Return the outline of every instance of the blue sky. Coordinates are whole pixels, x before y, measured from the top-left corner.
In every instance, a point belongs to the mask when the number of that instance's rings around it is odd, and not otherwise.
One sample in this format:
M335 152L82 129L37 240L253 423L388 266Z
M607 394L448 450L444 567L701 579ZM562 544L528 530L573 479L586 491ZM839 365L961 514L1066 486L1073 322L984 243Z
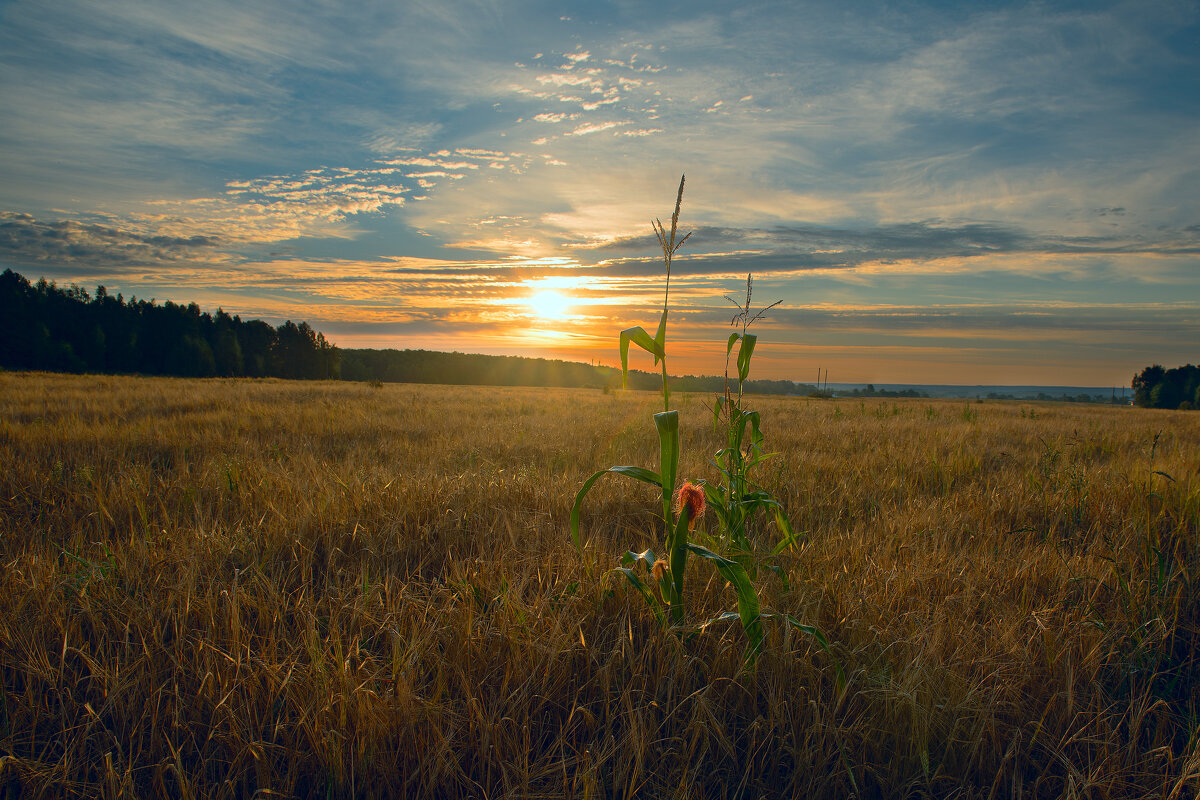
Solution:
M753 272L756 300L782 302L759 327L758 376L811 380L821 365L834 381L1124 385L1141 366L1196 361L1200 321L1200 13L1197 3L528 3L512 2L270 3L21 0L0 4L0 262L24 274L270 319L306 319L342 346L407 347L543 355L615 363L618 330L656 322L663 275L649 220L669 216L680 173L688 173L681 227L695 233L680 254L672 281L673 372L720 373L734 296Z

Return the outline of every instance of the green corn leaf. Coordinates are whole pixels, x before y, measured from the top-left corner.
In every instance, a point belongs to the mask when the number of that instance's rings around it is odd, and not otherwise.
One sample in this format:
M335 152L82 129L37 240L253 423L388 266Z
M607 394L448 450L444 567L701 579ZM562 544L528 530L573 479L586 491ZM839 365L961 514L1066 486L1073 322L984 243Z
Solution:
M788 579L786 571L779 565L771 564L767 564L763 567L777 576L783 585L784 592L790 592L790 582Z
M622 388L627 385L629 343L633 343L650 353L654 356L655 364L661 359L665 357L665 352L662 346L654 339L653 340L641 325L621 331L620 336L620 353L622 368Z
M790 615L771 612L762 612L757 616L759 621L777 618L782 619L799 631L813 637L817 644L833 661L837 675L837 679L839 691L844 690L846 683L845 673L841 664L834 654L826 638L819 628L802 623ZM725 612L709 620L701 626L702 630L718 622L727 622L743 619L741 610ZM751 659L757 651L756 647L752 653L748 648L748 655ZM759 641L761 643L762 636L760 628Z
M747 651L748 660L752 660L761 646L763 635L761 620L762 613L757 593L744 567L738 563L725 558L701 546L689 543L687 547L691 552L711 562L722 576L733 586L737 595L738 607L738 616L751 644Z
M669 410L670 396L670 387L667 372L665 349L666 343L666 327L668 312L665 298L664 301L664 309L661 315L654 340L658 353L655 358L656 366L661 358L662 368L662 389L664 404L664 411ZM668 287L669 283L670 258L668 254L667 260L668 272ZM674 237L674 228L671 236Z
M740 615L738 611L726 611L711 619L701 625L699 629L703 630L716 623L725 622L740 621Z
M758 416L758 412L739 412L734 420L732 428L731 446L729 449L740 452L741 443L745 437L746 428L747 424L751 424L753 429Z
M718 528L722 530L728 529L730 512L726 504L724 487L719 485L703 484L703 489L708 507L717 518Z
M761 425L761 418L759 412L755 411L743 413L741 421L744 430L745 424L749 423L751 430L751 443L758 446L763 440L763 436L760 429Z
M757 336L753 334L745 334L743 338L738 357L737 362L739 377L739 383L744 383L747 379L749 374L751 358L757 341Z
M665 620L663 610L661 606L661 601L655 596L653 592L637 574L633 568L625 567L618 567L617 570L623 574L634 588L638 591L651 609L660 625L665 625Z
M570 520L570 530L572 538L577 550L582 550L582 545L580 537L580 523L582 503L584 498L598 479L606 474L612 473L619 474L656 486L662 486L661 478L657 473L637 466L617 466L596 472L586 480L577 494L572 508Z
M636 466L616 466L604 471L626 476L642 482L656 486L661 486L662 482L659 474L647 469Z
M781 533L782 537L779 543L773 551L771 555L778 555L786 549L798 544L798 540L785 511L779 503L773 503L773 513L777 527Z
M659 354L656 358L655 364L661 358L665 358L665 349L666 327L668 312L665 307L660 317L654 340Z
M625 552L621 557L621 563L626 566L630 566L639 563L643 564L646 568L648 572L652 570L653 565L657 559L653 551L648 549L640 553L635 553L630 550Z
M714 432L720 432L721 413L725 403L726 398L723 396L719 396L715 399L713 411L713 418Z
M720 484L701 483L701 487L704 492L707 503L711 506L725 506L725 487Z
M765 453L754 456L747 464L747 470L780 454L776 453Z
M660 437L660 473L663 503L663 516L669 532L672 519L671 504L672 496L677 476L680 448L678 411L667 411L654 414L654 421Z
M741 334L737 333L732 333L728 339L727 348L727 357L731 352L734 344L741 338Z

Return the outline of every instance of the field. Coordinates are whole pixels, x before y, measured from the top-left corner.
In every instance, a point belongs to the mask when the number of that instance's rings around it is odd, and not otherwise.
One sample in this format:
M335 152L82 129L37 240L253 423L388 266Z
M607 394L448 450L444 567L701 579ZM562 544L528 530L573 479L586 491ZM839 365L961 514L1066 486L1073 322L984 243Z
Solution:
M752 398L774 458L757 475L787 509L800 541L774 559L788 580L758 571L761 604L823 630L832 654L793 628L771 627L755 664L744 662L745 634L736 623L699 624L735 606L731 588L702 563L689 570L688 629L665 632L615 568L621 552L661 546L661 507L653 488L612 477L598 483L583 508L584 549L577 553L567 530L572 500L588 474L613 464L655 465L657 394L565 390L0 374L0 797L761 797L1197 797L1200 783L1200 414L1112 407L990 402ZM708 460L720 445L703 395L677 397L683 428L682 478L715 478ZM763 524L759 533L764 562L778 537Z

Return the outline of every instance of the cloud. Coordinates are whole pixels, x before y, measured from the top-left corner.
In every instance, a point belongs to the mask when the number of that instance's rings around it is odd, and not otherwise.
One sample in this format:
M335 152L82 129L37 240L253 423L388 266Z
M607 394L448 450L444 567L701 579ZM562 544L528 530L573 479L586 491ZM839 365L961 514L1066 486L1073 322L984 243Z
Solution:
M534 121L549 123L556 123L565 120L578 118L579 114L571 114L561 112L557 113L539 113L533 117Z
M569 136L578 136L601 132L602 131L629 124L629 121L608 121L597 123L589 123L579 126L565 134Z
M0 212L0 258L19 264L35 266L40 264L71 265L97 267L160 265L164 263L180 263L221 258L213 249L220 243L215 237L197 235L186 237L163 235L146 235L110 226L67 220L43 221L25 213Z
M1152 240L1113 236L1049 236L996 224L920 222L854 228L813 225L781 225L767 229L696 227L688 244L692 253L701 248L709 252L685 255L675 263L678 272L702 274L717 269L724 272L772 272L863 268L903 271L913 264L933 263L938 271L953 271L955 267L947 263L956 261L964 267L972 260L994 256L1022 256L1019 269L1045 270L1042 258L1057 256L1125 255L1134 256L1188 256L1200 254L1200 236L1188 231L1162 231ZM651 234L576 245L576 251L585 251L623 274L636 274L657 262L658 241Z
M434 122L389 125L386 129L378 129L369 134L364 141L367 149L374 153L387 154L416 149L435 139L443 129L443 124Z
M53 258L68 264L94 258L102 264L166 264L178 261L187 248L210 247L209 260L240 261L239 247L292 240L304 237L350 239L362 233L355 221L400 208L443 183L462 180L466 174L484 168L518 173L535 159L525 154L482 148L460 148L412 156L383 158L361 167L317 167L299 173L230 180L216 195L183 200L159 200L142 203L122 213L80 212L40 221L25 213L6 212L4 250L9 257L24 264ZM554 165L555 159L545 156L537 160Z

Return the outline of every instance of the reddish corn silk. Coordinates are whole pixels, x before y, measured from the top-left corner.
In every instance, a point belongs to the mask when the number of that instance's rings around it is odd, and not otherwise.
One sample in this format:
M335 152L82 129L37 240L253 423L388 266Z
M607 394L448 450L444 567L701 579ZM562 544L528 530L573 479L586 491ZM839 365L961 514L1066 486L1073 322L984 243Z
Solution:
M676 510L687 515L689 530L693 528L697 519L704 513L706 504L703 489L698 485L686 481L680 488L676 495Z

